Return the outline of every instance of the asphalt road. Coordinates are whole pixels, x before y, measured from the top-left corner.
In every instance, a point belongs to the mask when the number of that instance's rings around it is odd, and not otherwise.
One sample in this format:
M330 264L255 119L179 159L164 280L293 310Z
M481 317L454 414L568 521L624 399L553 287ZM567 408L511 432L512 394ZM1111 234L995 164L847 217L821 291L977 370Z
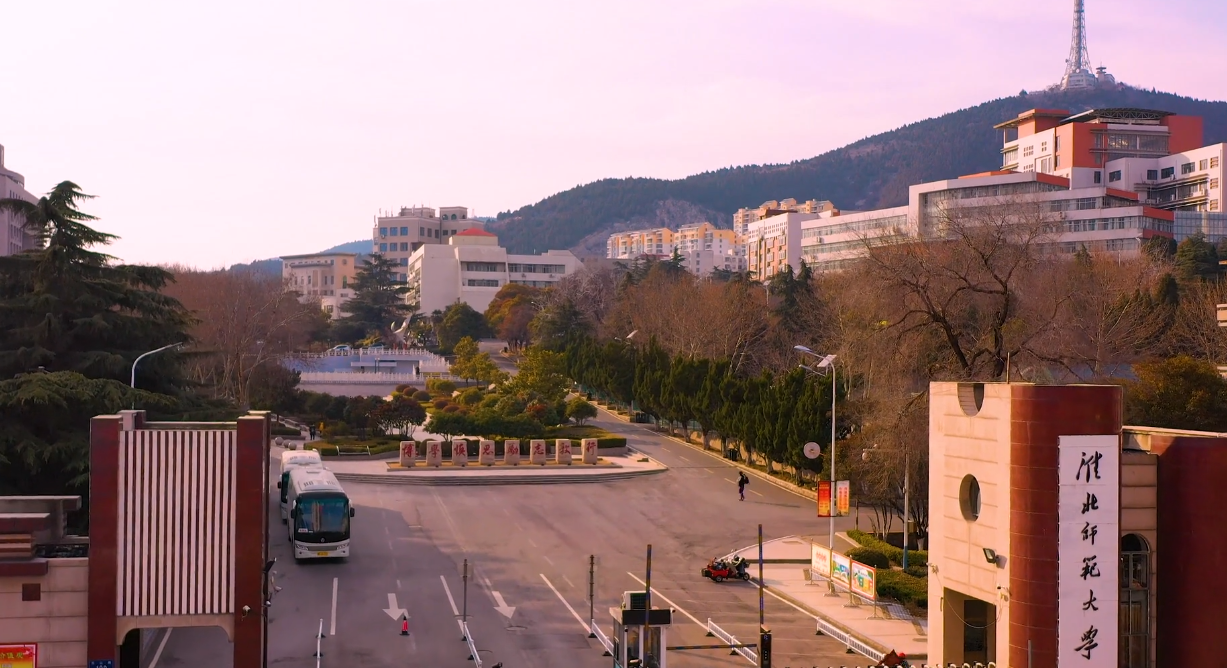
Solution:
M678 609L666 641L670 645L713 644L702 628L709 618L745 642L756 642L759 608L757 587L747 583L712 583L698 574L707 559L756 542L757 524L763 523L766 538L823 531L826 521L815 518L813 503L758 479L749 486L745 503L737 500L734 470L722 461L663 438L638 425L628 425L602 414L597 423L627 434L631 445L670 466L670 472L644 478L600 484L483 487L346 486L356 509L351 557L346 563L293 563L279 516L273 518L272 554L279 557L277 585L283 587L271 607L269 666L291 668L315 667L315 635L322 619L324 630L322 665L471 667L455 618L466 605L461 565L466 558L472 567L466 594L470 629L485 667L501 660L506 668L594 668L612 665L595 640L587 639L589 555L597 556L595 617L608 634L611 630L609 607L617 606L623 591L644 589L647 544L652 544L653 605ZM847 664L850 658L839 643L815 635L812 617L767 594L764 619L774 635L774 665L788 667ZM230 665L228 642L220 629L179 629L169 636L154 668L224 668ZM669 665L678 668L752 665L719 649L669 653ZM411 636L399 636L399 608L409 615Z

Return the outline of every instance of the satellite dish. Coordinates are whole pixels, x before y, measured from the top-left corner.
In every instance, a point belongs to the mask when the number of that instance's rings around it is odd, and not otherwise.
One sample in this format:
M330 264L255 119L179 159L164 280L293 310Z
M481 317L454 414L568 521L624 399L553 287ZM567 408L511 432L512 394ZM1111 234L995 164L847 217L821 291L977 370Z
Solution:
M809 459L817 459L821 453L821 447L815 442L808 442L803 447L803 454Z

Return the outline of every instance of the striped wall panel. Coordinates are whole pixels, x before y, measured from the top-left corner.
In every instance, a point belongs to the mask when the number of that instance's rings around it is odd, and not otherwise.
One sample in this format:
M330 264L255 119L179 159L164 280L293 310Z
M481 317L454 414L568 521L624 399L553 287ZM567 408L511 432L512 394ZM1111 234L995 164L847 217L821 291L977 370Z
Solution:
M121 432L119 464L118 560L118 616L232 614L234 610L235 478L236 432L231 430L138 430Z

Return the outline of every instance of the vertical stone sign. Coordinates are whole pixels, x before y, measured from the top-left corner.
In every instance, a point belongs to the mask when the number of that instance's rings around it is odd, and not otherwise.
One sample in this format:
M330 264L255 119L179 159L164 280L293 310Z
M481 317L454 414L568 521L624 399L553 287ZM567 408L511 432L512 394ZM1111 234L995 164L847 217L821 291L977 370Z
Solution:
M416 443L413 441L400 441L400 465L404 468L411 468L416 464L417 454Z
M466 467L468 460L468 442L460 439L456 439L452 441L452 465L458 467Z
M583 461L584 464L590 464L594 465L598 463L598 443L597 439L582 439Z
M426 466L438 468L442 463L442 445L440 441L428 441L426 445Z
M1058 668L1112 668L1116 666L1118 652L1120 441L1118 435L1062 436L1059 440L1058 555Z
M504 460L506 464L514 466L518 465L520 461L520 440L510 439L504 442Z
M572 461L572 448L570 439L556 439L556 462L559 464L571 465Z

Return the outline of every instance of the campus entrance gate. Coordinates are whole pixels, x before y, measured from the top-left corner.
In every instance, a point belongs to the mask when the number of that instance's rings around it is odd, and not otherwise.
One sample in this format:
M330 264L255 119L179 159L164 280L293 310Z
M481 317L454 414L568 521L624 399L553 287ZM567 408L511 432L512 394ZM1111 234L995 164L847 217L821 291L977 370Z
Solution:
M233 422L203 423L146 422L144 411L122 411L119 415L94 417L91 423L90 482L90 545L87 654L90 665L136 668L131 651L119 652L130 630L195 626L221 626L233 643L233 668L261 668L267 642L268 484L270 422L266 414L256 411Z

